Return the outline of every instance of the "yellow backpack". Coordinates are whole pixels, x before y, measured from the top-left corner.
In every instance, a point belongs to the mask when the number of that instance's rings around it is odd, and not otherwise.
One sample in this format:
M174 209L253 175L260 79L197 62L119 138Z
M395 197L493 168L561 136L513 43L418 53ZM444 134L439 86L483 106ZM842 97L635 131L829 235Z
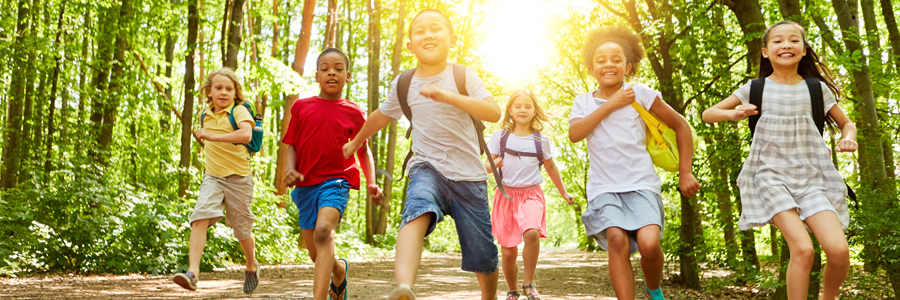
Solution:
M679 152L676 140L676 131L660 120L656 114L648 111L636 102L630 103L641 116L647 126L646 148L650 155L654 164L664 170L677 173L679 170ZM688 124L693 138L693 147L695 151L699 142L697 134L693 127Z

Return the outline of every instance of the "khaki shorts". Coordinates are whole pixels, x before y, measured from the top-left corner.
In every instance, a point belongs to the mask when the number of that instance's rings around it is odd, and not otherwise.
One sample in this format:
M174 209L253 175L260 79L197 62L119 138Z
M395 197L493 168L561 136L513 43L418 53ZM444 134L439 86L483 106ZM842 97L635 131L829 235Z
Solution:
M225 217L227 226L232 228L236 239L242 241L252 237L252 227L254 216L251 210L253 189L253 176L247 176L243 177L235 175L224 178L205 174L200 187L199 194L193 213L190 217L190 224L198 220L210 219L209 226L213 226L220 218ZM225 213L221 212L225 208Z

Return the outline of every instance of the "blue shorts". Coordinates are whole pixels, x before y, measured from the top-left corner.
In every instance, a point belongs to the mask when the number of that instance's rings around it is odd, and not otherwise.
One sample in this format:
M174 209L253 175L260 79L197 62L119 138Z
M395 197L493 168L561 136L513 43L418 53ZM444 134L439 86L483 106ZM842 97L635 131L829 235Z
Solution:
M291 193L291 197L298 210L299 222L299 226L301 230L315 229L319 210L324 207L332 207L338 210L342 216L349 200L349 192L351 186L347 179L339 177L327 179L320 183L310 186L296 186Z
M454 218L461 248L462 260L461 268L466 271L488 274L496 272L498 264L498 251L493 239L486 181L454 181L445 177L429 163L418 163L410 168L409 173L410 182L408 187L406 203L401 217L402 221L401 227L413 220L428 213L433 213L434 217L426 232L426 236L434 230L437 224L442 221L446 214Z

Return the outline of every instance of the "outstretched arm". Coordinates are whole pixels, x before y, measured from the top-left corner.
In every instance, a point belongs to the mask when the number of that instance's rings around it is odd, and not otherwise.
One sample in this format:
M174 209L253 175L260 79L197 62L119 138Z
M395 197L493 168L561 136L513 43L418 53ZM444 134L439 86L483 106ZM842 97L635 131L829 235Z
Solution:
M446 91L437 87L432 83L420 91L420 94L435 101L449 104L462 110L474 117L480 120L490 122L498 122L501 117L501 110L493 97L489 97L482 99L478 99Z
M380 112L380 109L377 109L371 113L362 127L355 137L350 141L344 145L342 151L345 159L347 159L363 145L364 141L374 134L388 125L392 118Z
M702 120L709 123L714 123L727 120L736 121L754 115L758 114L758 112L755 105L749 104L741 105L741 100L736 96L732 95L706 110L702 114ZM733 109L739 105L741 106L739 108Z
M573 205L573 201L574 197L567 192L561 179L558 169L555 164L552 158L544 160L544 167L552 181L556 187L560 194L569 205Z
M242 122L237 125L239 129L233 132L221 134L217 134L209 133L206 128L202 128L196 131L197 137L200 139L216 142L239 143L237 144L249 143L252 138L252 134L253 122Z
M692 173L692 162L694 153L693 138L690 127L686 120L666 103L657 97L651 107L650 111L658 115L661 121L669 125L676 133L677 146L679 151L679 181L681 190L684 195L688 197L694 196L700 190L700 185Z

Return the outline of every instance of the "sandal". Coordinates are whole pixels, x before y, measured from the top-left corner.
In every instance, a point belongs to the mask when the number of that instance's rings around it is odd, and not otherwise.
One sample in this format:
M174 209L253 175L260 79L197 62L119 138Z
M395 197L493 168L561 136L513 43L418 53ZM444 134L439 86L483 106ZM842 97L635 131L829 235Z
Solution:
M348 299L348 295L347 286L348 278L347 276L349 267L349 263L345 258L340 258L337 260L345 262L345 273L343 282L339 286L335 286L333 281L330 282L330 289L335 295L339 295L343 294L342 300ZM330 293L327 299L333 300Z
M520 294L515 291L511 292L507 292L507 295L506 300L518 300L520 296Z
M543 299L537 291L534 283L533 283L529 285L523 285L522 287L523 291L527 297L527 300L538 300Z
M657 290L650 290L646 285L646 283L644 283L644 288L645 290L644 295L647 299L652 300L665 300L665 299L661 290L661 287L656 289Z

